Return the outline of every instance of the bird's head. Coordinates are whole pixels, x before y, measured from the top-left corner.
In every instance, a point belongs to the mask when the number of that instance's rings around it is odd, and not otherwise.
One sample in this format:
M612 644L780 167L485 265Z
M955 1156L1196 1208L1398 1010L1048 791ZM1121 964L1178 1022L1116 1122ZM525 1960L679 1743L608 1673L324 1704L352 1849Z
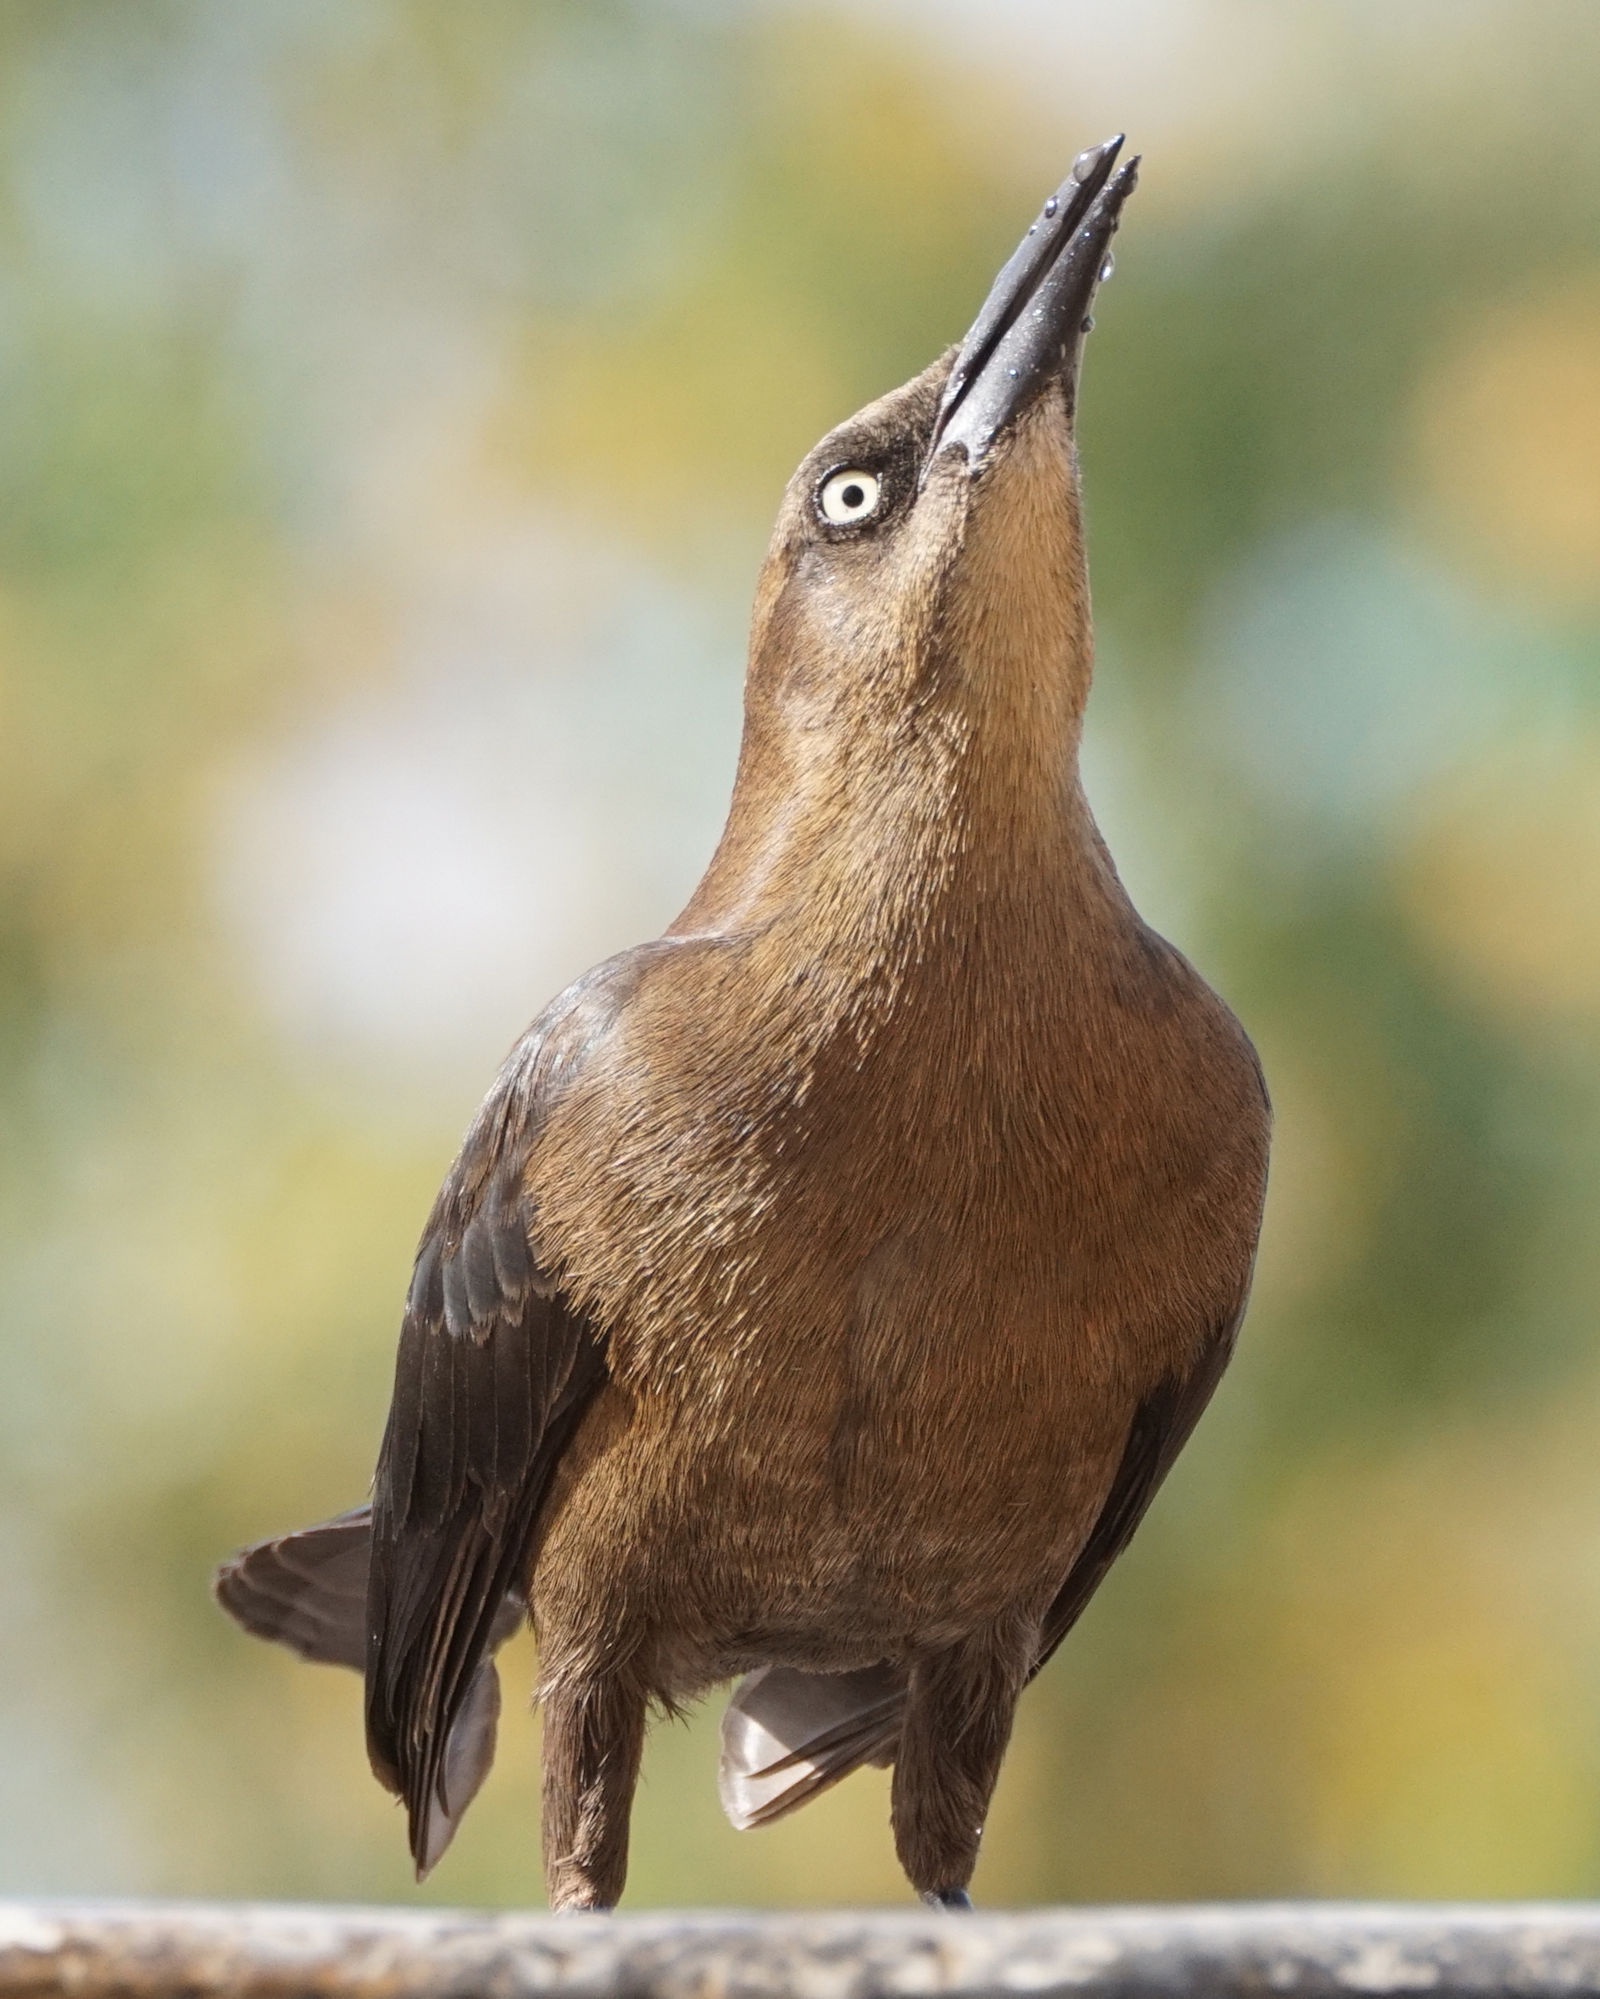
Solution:
M1081 356L1092 305L1139 162L1118 165L1120 137L1082 154L1002 270L962 346L827 434L790 479L756 595L739 781L725 842L699 901L767 869L775 858L774 827L895 810L895 794L925 810L937 789L931 765L997 774L990 791L1069 786L1092 651L1074 432Z

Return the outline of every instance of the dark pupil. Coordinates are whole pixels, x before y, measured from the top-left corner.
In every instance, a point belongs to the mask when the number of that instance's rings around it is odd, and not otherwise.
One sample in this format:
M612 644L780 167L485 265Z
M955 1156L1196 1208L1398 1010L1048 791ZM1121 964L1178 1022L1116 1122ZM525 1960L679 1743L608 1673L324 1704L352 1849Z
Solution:
M841 496L842 503L846 508L853 509L862 505L865 500L865 493L863 488L860 484L852 482L843 489Z

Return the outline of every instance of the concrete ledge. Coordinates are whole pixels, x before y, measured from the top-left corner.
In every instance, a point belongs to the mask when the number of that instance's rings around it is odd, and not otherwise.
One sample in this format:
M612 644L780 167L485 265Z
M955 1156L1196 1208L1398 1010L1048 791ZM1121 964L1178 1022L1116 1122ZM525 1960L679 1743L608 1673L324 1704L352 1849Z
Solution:
M1314 1903L1052 1911L960 1917L913 1913L658 1915L559 1918L333 1906L68 1903L0 1903L0 1999L69 1994L78 1999L167 1999L167 1995L226 1995L233 1999L518 1999L520 1995L576 1995L597 1999L876 1999L876 1995L1074 1995L1074 1999L1135 1999L1135 1995L1429 1995L1596 1995L1600 1999L1600 1904L1407 1905Z

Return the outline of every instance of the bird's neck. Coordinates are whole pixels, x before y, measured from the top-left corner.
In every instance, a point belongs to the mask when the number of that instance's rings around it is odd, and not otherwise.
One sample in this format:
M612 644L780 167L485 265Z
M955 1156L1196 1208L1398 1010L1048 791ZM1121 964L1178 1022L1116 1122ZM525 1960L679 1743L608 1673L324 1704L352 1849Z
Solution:
M749 725L727 825L711 867L676 929L755 932L775 927L790 937L797 952L858 956L866 963L925 955L933 938L1009 922L1083 924L1121 894L1078 779L1079 706L1075 692L1041 676L1019 692L949 700L942 691L843 735Z
M1058 440L1030 431L1016 447L1024 460L954 527L939 524L937 562L909 544L885 608L832 578L770 560L758 593L739 769L727 826L712 865L678 928L753 930L776 926L802 951L870 965L927 954L930 938L1006 923L1086 925L1122 907L1121 891L1081 790L1077 759L1092 668L1093 639L1076 464Z

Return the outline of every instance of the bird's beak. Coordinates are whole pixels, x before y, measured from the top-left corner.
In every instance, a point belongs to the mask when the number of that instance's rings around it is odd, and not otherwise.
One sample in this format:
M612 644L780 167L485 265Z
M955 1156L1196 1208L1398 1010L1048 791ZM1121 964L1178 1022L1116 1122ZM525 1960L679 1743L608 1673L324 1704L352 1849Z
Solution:
M956 360L943 393L923 474L947 445L962 444L971 467L978 470L995 440L1009 429L1053 379L1062 383L1069 412L1075 408L1079 361L1095 292L1106 271L1110 242L1137 178L1138 158L1116 167L1123 139L1121 135L1083 153L999 275Z

